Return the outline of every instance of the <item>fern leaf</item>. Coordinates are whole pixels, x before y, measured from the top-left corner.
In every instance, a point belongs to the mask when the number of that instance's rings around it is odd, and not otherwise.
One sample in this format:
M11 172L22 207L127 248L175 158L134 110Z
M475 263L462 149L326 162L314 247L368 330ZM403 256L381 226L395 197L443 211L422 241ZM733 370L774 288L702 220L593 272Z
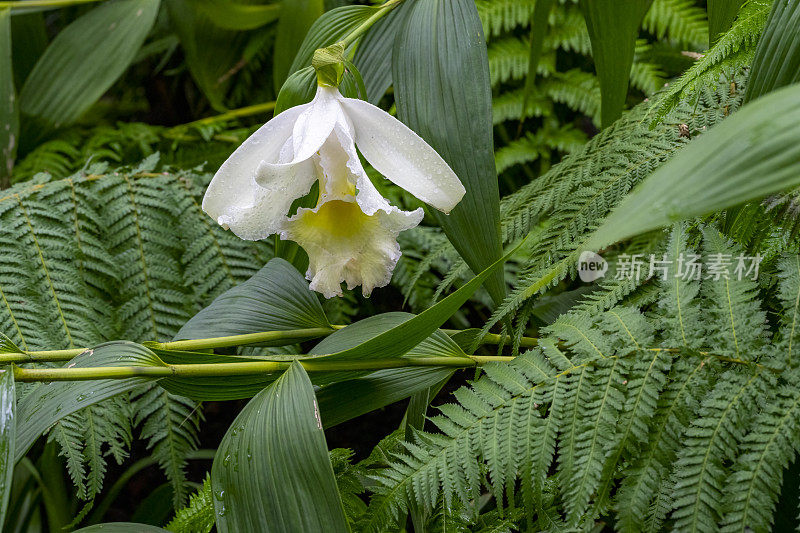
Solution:
M173 486L174 501L176 509L182 506L186 497L185 470L188 455L197 448L198 442L197 432L199 425L199 416L196 409L196 404L191 400L172 394L157 386L149 386L134 402L135 414L135 425L141 425L140 436L148 441L148 447Z
M753 414L757 401L764 393L770 382L764 374L769 372L755 371L749 375L732 370L725 373L703 403L696 420L687 428L683 445L675 465L675 484L673 496L674 510L671 516L675 523L675 528L682 531L714 531L721 515L723 501L722 494L728 473L723 462L733 459L737 444L743 437L745 423Z
M783 315L783 325L780 343L785 349L786 359L789 365L800 359L800 255L784 255L778 263L779 281L779 297L783 304L785 311Z
M704 392L703 381L708 371L707 359L688 360L684 359L676 361L668 380L668 384L659 397L654 422L650 425L645 447L625 470L623 480L615 498L619 529L623 532L638 532L644 529L646 517L657 513L659 507L664 507L652 503L659 493L662 486L669 481L669 474L674 460L681 444L681 436L685 427L690 421L697 400ZM663 513L669 512L669 507Z
M766 343L766 315L760 307L760 301L757 297L758 287L757 282L749 277L745 276L746 272L734 273L738 264L737 257L741 258L743 263L748 263L739 248L726 240L715 230L708 228L704 231L704 265L707 269L703 283L703 290L709 303L710 327L706 334L707 342L714 347L714 352L742 359L753 360L758 349ZM723 267L714 272L714 263Z
M175 516L166 527L167 530L177 533L209 533L215 524L215 514L213 498L213 493L210 476L207 474L205 479L201 488L189 498L188 505L177 512Z
M724 490L723 501L726 501L722 532L769 531L772 525L772 516L782 483L782 472L794 458L800 441L800 427L798 423L800 412L800 393L796 387L787 385L781 387L765 401L764 410L752 421L752 429L743 440L741 453L737 458ZM796 377L791 377L789 383L797 383Z

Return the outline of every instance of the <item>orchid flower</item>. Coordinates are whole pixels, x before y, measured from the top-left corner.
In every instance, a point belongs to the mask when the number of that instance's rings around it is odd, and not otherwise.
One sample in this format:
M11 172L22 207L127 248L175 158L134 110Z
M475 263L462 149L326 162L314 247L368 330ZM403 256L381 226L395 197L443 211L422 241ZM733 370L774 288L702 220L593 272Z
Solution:
M243 239L260 240L277 233L283 239L292 240L305 249L309 257L308 277L311 288L328 298L341 294L341 283L345 281L349 290L361 284L363 295L368 296L374 288L387 285L401 253L397 238L398 234L419 224L424 215L421 208L408 212L391 205L373 186L363 167L355 147L377 171L424 202L446 213L453 209L465 193L464 187L447 163L418 135L398 120L379 108L361 100L343 97L336 87L320 86L312 102L291 108L273 118L246 140L220 168L209 185L203 200L203 209L221 225ZM309 193L315 182L319 182L319 195L315 208L299 208L294 216L288 216L291 203Z

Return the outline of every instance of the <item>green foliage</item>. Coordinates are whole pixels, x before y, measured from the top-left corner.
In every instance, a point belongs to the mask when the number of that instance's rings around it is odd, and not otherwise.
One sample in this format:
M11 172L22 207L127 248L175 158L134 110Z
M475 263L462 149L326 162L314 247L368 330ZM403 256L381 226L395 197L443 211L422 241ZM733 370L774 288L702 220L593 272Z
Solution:
M44 185L23 183L5 191L0 202L0 246L3 250L0 280L0 323L22 349L64 348L90 346L121 337L143 340L170 340L188 318L217 295L256 272L271 254L266 244L249 244L225 233L201 212L199 201L208 176L184 171L176 174L150 172L156 158L138 168L101 175L102 166ZM79 497L91 500L101 489L108 455L121 462L131 441L132 423L141 426L140 434L174 485L176 502L185 498L184 469L187 453L195 448L199 418L195 403L154 388L137 392L138 400L130 403L123 397L79 411L55 424L49 437L59 443Z
M651 110L653 123L663 120L667 113L680 102L698 98L703 91L711 87L718 87L722 81L728 81L731 85L731 91L735 91L735 75L750 63L755 53L756 46L769 14L771 2L764 0L752 0L745 4L730 31L722 35L716 43L688 70L676 81L672 84L662 97L660 104Z
M677 290L674 281L658 282L657 292L641 306L625 304L636 299L619 293L612 285L599 290L608 296L598 308L598 296L564 315L546 329L539 348L524 353L509 364L485 365L483 377L453 393L457 402L439 405L440 415L431 419L442 434L417 433L374 479L379 483L364 520L370 530L385 530L414 503L433 513L472 501L486 488L499 508L513 505L519 493L530 514L546 515L547 490L555 491L557 506L568 527L584 526L612 514L620 531L658 530L665 520L679 530L709 531L721 522L730 530L747 525L758 530L769 527L783 468L794 458L797 445L794 417L799 394L794 367L774 367L786 350L782 337L763 332L762 292L750 280L737 280L731 267L731 279L707 277L696 283L701 289ZM736 254L742 251L721 239L713 228L703 230L704 249ZM669 257L684 252L690 234L679 226L664 245ZM798 258L789 254L782 264L781 290L788 296L797 294L797 275L786 276L786 266ZM725 314L718 311L723 296L730 305ZM701 313L705 318L699 323L687 313ZM690 328L680 329L684 318Z
M593 31L615 47L593 47L577 0L552 1L544 24L532 24L534 0L480 0L472 1L406 0L346 51L364 74L371 102L396 113L432 141L473 189L498 172L501 244L526 243L509 253L493 295L509 290L498 306L480 286L490 269L476 276L429 212L424 225L399 235L402 254L389 287L367 300L348 290L344 298L320 301L289 263L272 261L271 244L243 242L218 227L199 207L212 171L271 113L308 99L315 86L311 67L282 84L290 72L307 64L315 47L343 37L378 9L342 0L292 2L163 0L119 0L38 14L0 8L0 71L9 73L1 95L27 97L19 123L25 134L16 155L16 108L3 107L7 134L0 131L11 187L0 192L0 332L0 360L43 369L57 365L18 363L26 351L94 348L75 357L66 368L228 363L305 360L285 373L69 381L53 385L17 383L17 424L0 423L0 464L30 454L0 485L16 526L46 518L52 531L83 520L96 500L108 497L87 521L93 524L114 503L123 481L107 491L105 475L143 449L165 474L177 511L167 530L187 532L275 527L395 532L412 523L415 531L766 531L788 527L795 514L800 425L800 198L798 190L778 191L766 199L713 213L695 208L713 194L726 207L756 190L775 192L795 163L790 100L765 128L739 128L750 144L703 149L707 130L736 131L742 102L796 78L796 3L749 0L731 20L736 2L713 2L713 31L732 20L731 28L708 46L707 8L692 0L653 0L637 32L631 24L624 39L635 43L629 77L616 76L617 106L631 109L601 132L601 83L593 67L617 61L618 30L596 9ZM623 261L636 253L665 258L674 267L695 254L704 265L745 255L762 259L758 277L621 277ZM277 349L258 346L181 353L136 343L296 328L296 306L320 332L289 339L302 343ZM210 474L191 496L186 461L217 429L205 426L200 402L255 396L226 433ZM378 438L356 418L412 396L403 424L358 462L350 449L326 450L325 431L372 444ZM575 258L589 237L599 234L610 269L604 281L578 284ZM52 461L35 461L34 441L44 434L75 489L48 492L46 484L62 476ZM131 31L111 27L111 15L142 5L154 20ZM735 167L711 187L686 169L703 169L729 152ZM423 204L368 170L382 194L404 210ZM458 388L445 383L468 357L480 365L474 380ZM463 212L464 219L486 230L477 213L493 207L480 200ZM708 215L611 244L614 239L688 217ZM75 32L93 21L104 28L84 39ZM491 247L462 244L459 252L493 254ZM140 531L144 524L103 525L103 530ZM416 364L440 357L435 366L394 368L394 362ZM438 389L438 414L421 419ZM354 72L347 72L343 93L354 96ZM787 148L769 154L774 131ZM497 347L475 344L492 329ZM64 65L89 56L76 75ZM8 428L15 428L16 450L7 450ZM387 369L362 367L391 357Z
M176 533L206 533L210 532L215 522L215 513L213 505L213 493L211 483L210 475L207 474L200 489L190 497L188 505L178 511L173 519L165 528Z

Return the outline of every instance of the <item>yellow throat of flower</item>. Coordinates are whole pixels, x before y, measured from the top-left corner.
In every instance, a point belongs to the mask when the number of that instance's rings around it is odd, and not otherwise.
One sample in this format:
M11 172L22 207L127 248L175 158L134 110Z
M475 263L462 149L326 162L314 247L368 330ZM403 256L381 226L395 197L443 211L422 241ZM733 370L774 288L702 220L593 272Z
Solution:
M364 213L355 201L331 200L318 207L317 212L308 211L302 214L297 221L297 227L295 231L300 235L323 234L335 239L348 238L363 232L365 224L369 222L372 217Z

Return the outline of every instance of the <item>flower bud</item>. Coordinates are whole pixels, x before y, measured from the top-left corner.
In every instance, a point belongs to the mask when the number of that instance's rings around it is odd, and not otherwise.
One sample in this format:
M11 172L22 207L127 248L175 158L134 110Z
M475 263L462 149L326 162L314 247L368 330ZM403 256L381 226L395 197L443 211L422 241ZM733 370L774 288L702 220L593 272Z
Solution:
M317 49L314 53L312 60L312 65L316 71L317 75L318 85L323 86L338 87L342 80L345 68L344 63L345 59L344 54L345 49L343 43L337 43L328 47Z

